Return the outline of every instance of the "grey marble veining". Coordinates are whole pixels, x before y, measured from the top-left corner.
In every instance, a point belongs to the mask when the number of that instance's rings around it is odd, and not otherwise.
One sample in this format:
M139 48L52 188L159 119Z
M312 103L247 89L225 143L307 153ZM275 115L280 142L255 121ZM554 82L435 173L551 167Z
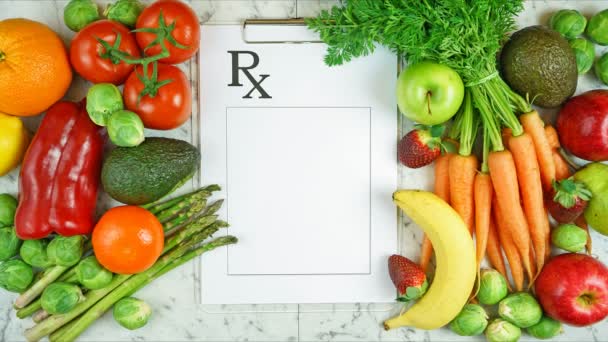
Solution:
M198 305L195 296L198 273L193 263L181 267L155 281L136 295L150 303L154 310L153 317L145 328L135 331L124 330L106 314L79 338L83 341L460 341L483 340L483 338L460 337L445 329L430 332L406 328L385 332L381 327L382 321L399 311L399 307L382 304L266 305L216 306ZM188 0L199 16L201 23L227 24L240 22L246 18L276 18L313 16L321 10L338 4L340 0ZM43 22L52 27L68 44L73 34L63 23L62 12L67 0L0 0L0 19L12 17L26 17ZM520 19L521 25L530 25L546 19L548 12L565 7L584 8L584 13L589 14L608 7L608 1L531 1L527 3L527 11ZM22 332L33 324L30 320L20 320L15 317L12 303L16 296L2 291L0 295L0 341L23 341ZM399 238L401 252L408 257L417 258L422 235L421 230L401 214ZM554 341L608 341L608 323L604 322L588 328L568 328ZM432 167L415 170L402 167L399 172L400 186L430 189L432 185ZM165 132L146 130L147 136L167 136L198 143L198 126L194 124L199 116L195 97L193 120L176 130ZM18 170L0 179L0 192L16 194ZM79 101L86 93L88 83L77 78L65 98ZM594 232L594 253L604 261L608 260L607 239ZM197 65L193 62L181 66L192 81L196 91ZM579 90L601 87L594 77L586 76L581 79ZM100 195L100 212L116 204L105 195ZM411 129L411 122L400 119L400 131L395 139ZM40 118L26 119L27 126L33 130L39 123ZM196 180L179 189L184 192L198 185ZM107 4L109 0L99 0L99 4ZM542 112L548 118L554 113ZM604 48L598 48L598 54L604 52ZM528 335L522 340L532 340Z

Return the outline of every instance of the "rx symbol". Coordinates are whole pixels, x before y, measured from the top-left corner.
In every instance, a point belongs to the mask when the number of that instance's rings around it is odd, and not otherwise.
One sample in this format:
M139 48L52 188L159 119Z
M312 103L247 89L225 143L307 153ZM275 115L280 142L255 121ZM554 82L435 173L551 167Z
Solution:
M252 98L251 94L256 90L260 94L259 98L267 99L272 98L261 85L264 80L270 76L269 74L260 74L258 80L251 74L250 70L256 68L259 63L259 56L255 52L249 51L228 51L232 58L232 82L227 86L236 86L241 87L244 85L240 83L239 74L239 70L243 73L251 83L253 87L243 98ZM249 55L253 58L253 63L248 66L240 66L239 61L239 56L244 54Z

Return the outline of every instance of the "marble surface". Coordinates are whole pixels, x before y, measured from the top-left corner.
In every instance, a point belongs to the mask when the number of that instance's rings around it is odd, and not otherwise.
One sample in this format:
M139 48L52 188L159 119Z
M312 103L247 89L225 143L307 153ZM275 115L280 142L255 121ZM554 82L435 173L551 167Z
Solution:
M429 332L408 328L385 332L381 327L381 321L401 310L397 305L388 311L386 305L373 304L277 305L208 306L198 304L196 293L198 270L194 262L170 273L139 292L137 296L147 301L154 309L153 317L146 327L137 331L128 331L117 325L109 315L105 315L79 338L83 341L348 341L482 341L483 337L471 338L460 337L445 329ZM191 4L199 16L200 22L222 24L239 23L246 18L278 18L311 16L340 2L336 0L190 0ZM55 29L67 44L74 34L63 25L62 12L67 1L53 0L0 0L0 19L12 17L26 17L43 22ZM571 1L527 1L525 14L520 17L520 25L525 26L546 21L547 15L556 9L567 7L581 8L587 16L608 7L608 1ZM23 341L22 332L33 324L30 320L20 320L15 317L12 305L15 295L0 291L0 341ZM586 328L568 328L554 341L608 341L608 321ZM417 258L422 235L419 229L402 215L399 229L401 252L408 257ZM402 168L399 173L401 187L430 188L432 168L417 170ZM198 145L197 109L191 122L172 132L147 131L147 136L168 136L186 140ZM17 193L17 170L8 175L0 178L0 192ZM594 232L594 254L604 261L608 260L607 239ZM78 100L84 96L88 85L83 80L76 80L66 97L71 100ZM579 91L601 87L593 76L584 76L580 82ZM192 62L181 66L193 81L197 77L197 66ZM102 194L100 201L100 211L115 204ZM400 136L411 128L411 123L401 119ZM31 130L37 127L39 119L33 118L25 122ZM195 180L179 190L183 192L198 185ZM553 113L543 112L549 119ZM521 340L533 340L528 335ZM96 1L102 5L110 1ZM597 52L603 53L604 47ZM194 81L193 88L198 88Z

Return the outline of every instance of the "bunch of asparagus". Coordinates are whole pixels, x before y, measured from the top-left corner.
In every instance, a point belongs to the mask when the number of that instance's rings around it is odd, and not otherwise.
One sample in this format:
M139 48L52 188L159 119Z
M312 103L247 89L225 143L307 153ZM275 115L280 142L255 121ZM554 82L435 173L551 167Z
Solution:
M18 310L16 315L20 318L32 317L36 325L24 332L28 341L37 341L46 336L52 341L73 341L118 301L133 294L160 276L206 252L222 246L236 243L237 239L232 236L223 236L207 242L205 240L220 229L229 226L226 222L219 220L216 214L223 203L223 199L207 205L207 200L213 192L221 189L215 184L206 187L161 203L150 204L143 207L153 213L163 225L165 233L165 246L161 256L152 267L141 273L130 275L114 275L110 284L101 289L88 291L82 300L70 311L64 314L49 315L41 307L40 296L46 287L55 282L76 282L75 267L69 268L61 266L55 266L49 269L26 291L17 298L14 307ZM90 240L84 250L91 250Z

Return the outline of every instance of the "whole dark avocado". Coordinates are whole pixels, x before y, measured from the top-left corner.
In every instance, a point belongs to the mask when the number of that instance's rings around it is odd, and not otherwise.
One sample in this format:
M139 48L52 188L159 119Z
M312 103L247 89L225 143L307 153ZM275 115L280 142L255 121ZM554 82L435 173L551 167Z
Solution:
M125 204L136 205L151 203L169 194L193 176L200 164L200 152L192 145L184 141L166 138L153 137L147 139L137 147L118 147L111 151L104 162L101 175L101 180L105 191L114 199Z
M543 107L556 107L560 105L573 95L576 89L578 76L575 55L568 43L559 33L543 26L530 26L515 32L502 49L500 61L503 78L513 90L532 101L536 105Z

